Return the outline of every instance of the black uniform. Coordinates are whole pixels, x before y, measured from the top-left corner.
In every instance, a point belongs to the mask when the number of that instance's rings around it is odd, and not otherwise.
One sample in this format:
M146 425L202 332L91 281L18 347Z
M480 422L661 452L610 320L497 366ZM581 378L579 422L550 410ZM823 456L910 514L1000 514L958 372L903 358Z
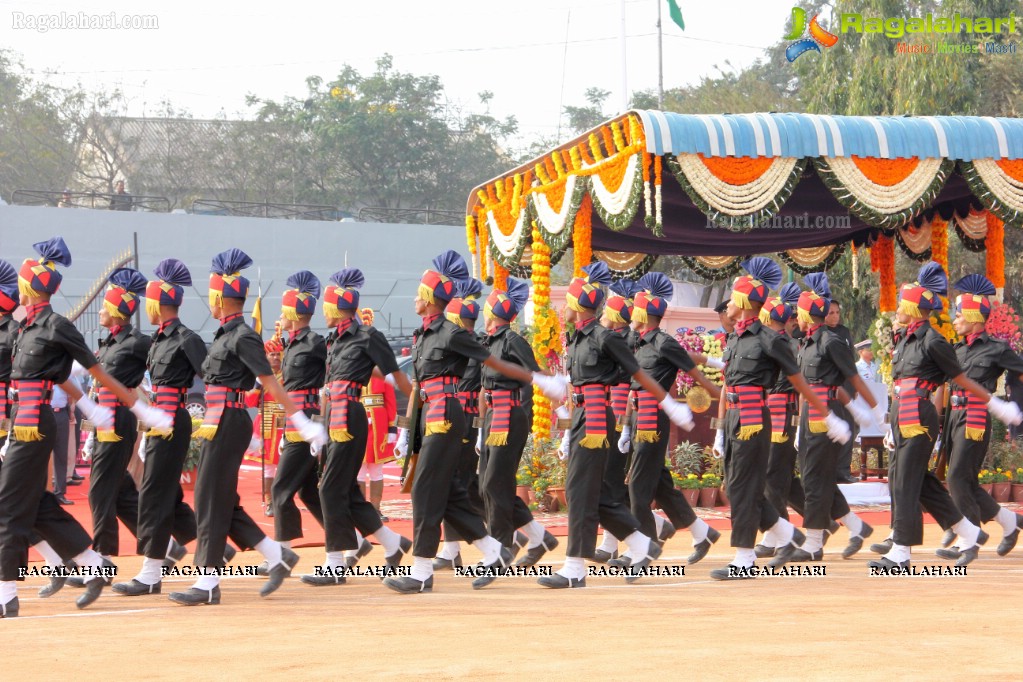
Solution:
M202 444L195 488L195 505L198 522L198 540L195 559L198 566L218 567L223 565L226 542L228 536L241 549L250 549L267 536L241 506L237 488L239 466L252 436L252 420L243 405L244 393L254 387L256 376L272 375L260 336L239 315L224 322L214 335L214 341L202 366L206 386L226 387L228 404L224 409L214 436Z
M198 336L176 318L163 324L153 335L147 361L154 393L169 388L177 391L177 408L174 412L172 431L169 438L150 434L146 440L146 457L139 491L138 536L138 552L151 559L161 559L165 557L171 535L183 546L197 537L196 514L183 500L180 477L191 441L192 425L191 417L184 405L186 394L193 384L196 375L201 373L207 347Z
M960 512L975 525L992 520L1001 508L990 495L979 487L978 474L988 450L991 431L991 419L985 407L981 406L984 419L982 440L974 440L966 438L967 416L967 393L953 382L947 433L943 436L951 446L947 479L950 494ZM999 377L1006 371L1018 378L1023 372L1023 361L1006 342L991 337L983 331L970 343L961 341L955 345L956 356L967 377L979 383L990 392L995 392Z
M727 406L725 417L725 462L727 495L731 504L733 528L730 546L742 548L753 548L758 528L766 531L776 523L779 517L777 510L763 496L771 438L770 415L765 401L760 415L762 428L748 440L740 440L739 386L759 388L762 394L776 384L779 372L787 376L799 374L799 367L788 340L755 320L741 334L734 332L729 335L723 357L725 363L724 378L727 391L724 396Z
M9 314L0 318L0 402L4 406L0 413L0 420L9 420L11 413L11 407L8 396L12 366L12 354L18 330L18 324ZM0 448L6 441L8 436L5 432L0 438ZM10 431L9 424L4 430Z
M617 383L623 371L631 377L640 367L621 335L605 328L594 319L577 329L569 344L567 366L570 373L574 403L570 447L566 478L566 496L568 501L569 535L567 557L593 558L598 523L619 539L625 539L639 528L639 522L603 481L609 447L608 443L594 448L585 447L581 442L586 436L585 400L580 393L585 386L601 385L606 388ZM615 421L606 393L600 411L604 415L607 438L615 437Z
M128 407L117 401L114 409L114 433L121 439L115 442L100 441L98 433L91 464L91 475L88 499L93 518L93 548L102 555L113 556L119 554L118 518L137 538L138 508L139 495L134 482L127 470L137 439L137 419ZM109 335L101 341L97 357L106 372L129 389L135 389L143 379L152 339L141 334L129 324L125 324L115 335Z
M463 405L466 432L461 444L458 464L456 469L455 476L466 490L471 508L478 516L486 516L485 506L480 487L480 455L475 451L479 428L474 422L479 418L479 400L482 387L482 365L477 359L470 359L458 384L458 395ZM456 529L446 520L443 524L443 536L446 542L462 540ZM469 333L481 344L484 337L473 332Z
M348 381L357 386L351 393L348 401L347 428L352 438L345 442L328 441L324 466L319 492L324 522L327 552L358 549L356 529L365 537L376 533L382 525L379 513L365 498L357 477L365 455L368 433L368 422L365 408L359 400L364 386L369 382L374 366L386 375L398 370L394 355L382 333L371 326L362 326L354 318L347 328L332 331L327 340L327 382Z
M50 544L65 562L89 548L92 540L85 530L57 501L53 493L46 490L49 456L53 448L56 429L54 415L45 391L39 409L38 428L41 439L36 441L13 441L9 447L0 475L0 581L24 580L17 569L27 565L29 544L34 539L33 530ZM22 323L13 351L11 378L15 385L20 381L42 381L62 383L69 378L73 360L88 369L98 364L96 358L76 328L65 318L53 312L48 304L38 306L32 323ZM13 417L17 418L17 405Z
M639 520L641 532L651 537L657 537L655 521L649 504L654 500L676 528L688 528L696 519L696 515L682 494L674 485L670 472L665 465L665 457L671 431L671 423L664 411L658 406L657 415L656 441L640 443L637 439L638 404L634 402L632 424L633 456L628 485L632 513ZM635 356L640 368L652 376L657 383L670 394L679 371L687 372L695 368L695 363L674 337L659 328L637 336ZM644 390L637 382L632 382L632 391Z
M813 432L810 427L810 405L804 404L800 424L799 460L803 490L805 495L804 528L821 530L829 528L832 519L847 515L850 510L836 482L834 471L842 450L842 445L831 440L825 431ZM800 342L799 361L803 375L814 391L826 386L827 394L819 396L831 412L838 414L840 403L837 396L838 389L857 373L851 349L837 333L823 325Z
M283 440L276 472L271 491L274 514L275 540L288 541L302 537L301 516L293 498L297 493L309 511L323 527L324 521L318 486L317 459L311 455L308 443ZM326 373L327 347L324 338L306 327L289 336L281 361L283 385L297 405L306 405L303 411L310 418L319 414L319 392L324 384Z
M939 427L936 410L930 399L933 388L922 387L898 391L892 406L890 421L895 442L895 450L889 470L889 480L892 496L891 514L894 531L893 541L899 545L909 546L922 544L923 539L921 503L942 527L947 529L963 518L945 488L933 473L927 468ZM925 322L911 333L904 331L898 337L893 352L893 379L896 383L905 378L916 378L934 387L963 372L953 348L929 323ZM899 422L900 408L906 400L916 401L920 423L928 432L907 438L901 435Z
M793 387L787 376L780 372L776 385L770 390L769 399L773 396L782 396L785 402L784 442L776 442L772 439L769 453L765 489L765 498L778 512L781 517L788 520L788 506L791 505L801 516L804 511L804 494L801 480L794 475L797 452L795 442L795 422L798 416L799 394ZM779 333L789 341L790 347L795 356L799 351L799 340L783 332Z
M531 522L533 517L527 506L516 494L516 475L530 428L526 414L521 405L520 394L531 390L531 386L505 376L488 367L482 367L483 390L489 406L484 423L483 444L480 457L480 487L485 505L487 525L491 535L505 546L511 546L515 530ZM533 372L539 371L532 349L525 340L506 325L502 325L484 339L484 343L493 357L519 365ZM507 442L505 445L486 445L486 441L493 430L495 393L511 391L512 402Z
M608 451L604 475L604 485L608 487L610 496L614 501L627 506L629 505L629 488L625 481L632 444L630 442L630 452L622 453L617 446L616 442L611 442ZM626 326L611 332L622 336L628 348L634 349L638 340L638 333ZM631 377L623 368L613 386L631 383Z
M450 391L446 386L438 400L442 400L444 418L450 425L447 431L427 434L427 416L422 421L423 437L411 494L413 509L414 539L413 556L423 558L434 558L439 544L441 520L448 522L463 540L471 543L488 535L482 519L472 508L465 488L455 475L459 459L451 454L458 452L465 432L464 412L457 397L457 379L464 375L468 362L474 359L481 363L489 359L489 353L470 333L439 315L414 333L413 354L416 381L424 393L424 385L434 380L450 383ZM423 406L424 413L429 412L430 402Z
M846 444L838 444L839 454L836 461L836 474L839 479L849 480L851 468L852 454L859 431L859 426L851 416L844 405L839 402L834 409L835 415L847 422L850 428L850 437ZM829 327L830 331L838 337L848 349L850 354L854 354L854 348L855 344L851 332L846 326L840 324L833 327ZM847 394L851 396L856 393L850 381L846 380L842 385ZM855 355L853 360L855 364Z

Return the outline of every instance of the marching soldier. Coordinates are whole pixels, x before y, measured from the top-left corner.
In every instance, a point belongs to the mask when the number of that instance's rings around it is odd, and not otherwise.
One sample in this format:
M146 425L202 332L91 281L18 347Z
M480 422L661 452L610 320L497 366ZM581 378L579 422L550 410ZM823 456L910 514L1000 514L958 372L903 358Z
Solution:
M252 420L243 405L244 393L253 388L256 378L284 406L292 425L305 441L318 448L325 439L323 427L313 422L298 409L275 378L267 361L261 337L244 322L242 313L250 282L239 273L252 264L251 259L239 249L229 249L214 257L211 269L209 299L212 315L221 322L203 367L206 390L207 413L195 436L203 439L195 490L195 501L198 524L198 539L195 562L206 569L190 589L169 594L171 601L188 606L220 603L219 570L223 564L228 535L239 547L257 549L269 563L269 577L259 593L264 598L278 589L298 561L298 554L269 538L239 504L237 488L239 467L252 435Z
M950 494L958 509L974 526L995 519L1002 525L1002 539L996 550L999 556L1005 556L1015 547L1023 524L1023 516L998 505L989 494L979 487L978 475L988 450L991 420L982 402L954 382L951 386L951 412L946 433L942 436L951 446L947 481ZM954 327L962 339L955 347L957 358L966 376L982 385L987 391L995 391L999 377L1005 372L1023 377L1023 361L1005 341L993 338L986 332L986 323L992 309L990 297L996 294L995 286L985 277L975 274L959 280L953 287L962 292L956 299ZM937 551L943 558L958 558L962 548L952 547Z
M465 489L456 478L457 458L451 454L457 452L465 433L464 412L457 397L459 379L471 358L513 379L539 386L551 399L564 400L564 384L558 379L529 371L494 357L463 328L453 324L443 316L444 306L456 296L458 282L469 279L468 269L463 258L453 251L448 251L433 260L433 269L426 271L421 279L415 303L416 313L423 318L423 325L416 333L413 353L416 379L424 403L422 447L419 452L412 489L414 535L414 562L410 576L389 576L383 583L399 593L414 593L433 590L433 560L438 549L441 520L449 522L463 538L482 551L484 574L473 580L473 587L477 589L492 583L499 571L512 563L512 553L487 533L482 519L472 509ZM407 430L400 430L396 448L403 457L407 451L409 435Z
M754 257L741 264L748 274L736 278L728 305L729 316L735 321L735 331L729 336L724 355L724 399L719 402L719 417L725 426L716 433L714 450L724 454L727 492L732 511L733 528L731 543L736 549L736 556L726 568L711 570L711 577L720 581L755 577L747 570L755 565L754 547L758 528L765 531L764 545L781 547L775 558L782 563L800 543L803 535L788 521L780 517L777 511L764 497L766 471L771 439L770 416L764 394L775 384L779 370L788 377L792 385L815 409L824 414L829 438L838 441L849 436L848 425L829 411L824 403L810 390L802 376L788 340L762 325L759 319L761 308L768 298L768 290L780 283L782 274L779 266L768 258Z
M156 279L149 281L146 290L146 314L150 323L156 325L147 359L156 407L172 420L170 427L149 429L142 454L144 465L138 499L137 550L144 557L140 573L127 583L116 583L111 587L117 593L130 596L161 593L162 567L170 567L186 555L185 545L197 537L195 513L183 499L180 477L191 439L192 427L191 417L185 407L188 392L206 357L206 347L199 336L182 324L178 316L185 288L192 285L190 271L178 259L165 259L158 264L154 272ZM227 553L233 556L234 549L228 546Z
M15 617L20 612L15 581L24 579L18 569L27 565L28 545L34 538L33 530L51 544L65 564L70 560L91 573L84 592L76 601L78 608L84 608L96 600L109 580L101 574L102 557L90 548L91 539L79 523L58 504L53 493L46 491L48 455L52 448L56 430L53 414L48 402L54 383L62 384L72 399L76 399L84 416L103 428L114 425L111 410L95 404L68 381L73 361L77 360L95 379L108 388L143 421L154 426L165 426L168 421L164 415L140 400L100 366L79 332L67 319L53 312L49 299L59 288L62 276L55 266L71 264L71 256L62 238L57 237L33 245L40 258L26 260L19 271L18 285L20 300L26 311L13 352L11 379L18 396L11 430L13 437L0 472L0 617Z
M979 548L989 537L958 510L948 492L928 467L938 429L936 410L930 399L935 389L950 377L958 388L979 400L991 414L1008 424L1019 423L1023 416L1017 406L1000 400L964 373L953 348L928 322L931 311L941 311L941 297L947 294L948 279L939 263L929 262L919 270L917 282L902 285L897 321L906 327L900 334L894 348L892 367L896 396L891 412L892 436L895 445L890 474L892 500L891 511L893 531L890 548L880 559L869 562L870 567L889 569L909 567L911 547L923 542L922 503L943 528L951 528L958 536L960 554L955 565L965 566L978 556Z

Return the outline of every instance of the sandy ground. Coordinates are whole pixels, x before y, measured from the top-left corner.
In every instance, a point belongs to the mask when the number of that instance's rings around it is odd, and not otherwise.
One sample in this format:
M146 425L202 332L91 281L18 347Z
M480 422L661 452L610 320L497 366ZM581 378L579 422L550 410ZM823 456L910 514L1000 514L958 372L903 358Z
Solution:
M3 679L67 679L101 677L112 679L328 679L407 676L436 679L481 678L546 679L666 677L693 679L928 679L951 676L961 679L1016 680L1023 678L1018 602L1023 566L1023 545L1005 559L994 555L995 538L963 577L869 577L867 549L849 562L839 556L846 535L841 531L827 548L825 577L762 577L752 581L723 583L710 580L707 572L731 559L726 534L704 562L686 569L684 577L647 577L628 587L621 577L590 577L587 589L554 591L536 586L534 577L503 578L484 590L472 591L468 578L439 572L433 594L400 595L385 589L374 576L352 578L343 586L314 588L292 579L267 600L257 596L261 578L224 578L221 606L183 607L169 603L165 593L189 586L189 577L167 578L162 596L127 598L108 591L93 606L79 612L72 601L80 592L70 587L46 601L35 596L44 578L35 577L20 586L21 618L0 622L5 648ZM682 566L690 548L688 535L682 532L668 543L658 566ZM925 547L914 553L915 566L951 566L932 555L941 530L929 523ZM303 549L296 573L312 571L323 550ZM122 558L119 575L129 579L140 566L139 557ZM255 565L261 557L251 551L238 555L233 565ZM362 565L382 565L382 550L377 546ZM563 552L561 547L551 557L556 569ZM471 547L462 556L479 559Z

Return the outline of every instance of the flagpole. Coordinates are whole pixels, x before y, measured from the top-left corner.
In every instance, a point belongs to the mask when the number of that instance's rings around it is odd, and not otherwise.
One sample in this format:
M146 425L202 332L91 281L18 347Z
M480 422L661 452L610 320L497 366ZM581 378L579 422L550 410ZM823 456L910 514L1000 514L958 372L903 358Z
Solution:
M626 4L625 0L621 0L620 4L621 10L620 32L619 35L621 58L621 95L622 99L621 106L621 111L624 112L628 110L629 106L629 98L627 80L627 61L626 38Z
M662 10L661 8L662 0L655 0L657 7L657 40L658 62L658 109L663 110L664 102L663 77L663 51Z

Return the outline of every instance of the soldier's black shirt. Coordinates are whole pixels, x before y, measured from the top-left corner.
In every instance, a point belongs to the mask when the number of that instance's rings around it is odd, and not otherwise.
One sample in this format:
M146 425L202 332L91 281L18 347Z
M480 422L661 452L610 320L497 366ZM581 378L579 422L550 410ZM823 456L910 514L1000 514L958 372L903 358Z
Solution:
M413 346L413 354L416 378L420 382L433 378L444 376L462 377L469 361L474 359L481 363L485 362L490 356L490 352L478 342L475 337L463 328L450 322L442 315L437 315L424 330L417 330Z
M928 323L926 322L912 333L901 333L894 347L892 358L892 373L893 379L916 377L935 384L942 384L948 379L962 373L962 368L957 359L955 349Z
M787 376L782 372L780 372L777 380L770 393L795 393L795 390ZM794 356L798 357L800 343L799 339L784 332L777 332L781 336L785 337L788 341L791 349Z
M324 338L307 327L292 334L284 348L281 363L284 389L288 391L307 389L319 389L324 385L327 366L327 346Z
M100 342L97 358L106 372L129 389L134 389L141 383L145 373L147 360L152 342L151 337L143 335L130 325L124 325L115 336L109 334Z
M247 391L254 388L256 376L272 375L272 370L266 357L262 339L252 328L248 326L242 317L238 316L221 325L214 335L214 341L202 367L204 379L207 384Z
M620 384L623 373L630 377L639 370L639 366L622 335L607 329L594 319L577 329L568 345L567 354L567 365L573 387L597 383L607 385Z
M484 337L483 344L493 357L519 365L534 373L539 371L532 348L520 335L510 329L508 325L500 325L494 333ZM528 385L506 376L488 367L482 366L482 377L483 387L488 390L507 390L520 389Z
M969 346L965 340L958 342L955 346L956 356L966 376L979 383L991 393L997 389L997 383L1002 373L1007 371L1018 378L1023 372L1023 358L1019 357L1005 341L991 337L983 331ZM953 389L961 388L953 382Z
M18 323L9 315L0 320L0 382L6 382L10 380L12 365L12 354L18 329Z
M397 363L394 354L382 333L374 327L361 325L354 318L350 324L340 335L336 329L331 332L327 340L327 380L331 382L341 380L349 381L364 385L369 382L374 367L378 367L385 376L398 370Z
M724 380L729 387L743 385L758 386L768 390L778 381L778 373L788 376L799 374L799 366L793 352L788 339L769 328L763 326L759 320L755 320L740 334L733 332L728 337L722 359L726 364L724 372Z
M467 363L465 371L462 375L457 387L459 392L479 392L482 388L482 373L483 367L480 361L474 358ZM472 330L469 334L481 344L483 343L484 336L477 334Z
M158 330L154 332L148 354L148 365L151 381L154 386L165 386L177 388L187 388L191 387L197 375L202 375L207 352L205 344L198 335L181 323L177 318L167 323L163 331Z
M39 310L31 324L26 325L23 321L16 339L13 354L11 380L44 380L59 384L65 382L69 378L73 362L77 361L88 370L94 367L98 362L93 352L88 348L83 337L70 321L52 311L51 307L47 306Z
M640 336L634 330L627 326L621 328L611 330L612 332L621 336L625 341L628 348L634 353ZM623 368L618 379L614 384L615 385L632 382L631 375L625 373Z
M857 375L857 372L851 349L843 338L833 329L824 325L805 337L801 342L798 354L799 365L807 383L831 386L841 386L850 378Z
M670 392L679 371L687 372L694 368L695 364L687 352L681 346L675 338L660 329L656 329L645 334L638 334L635 349L635 356L640 368L652 376L665 390ZM631 388L638 391L643 387L633 380Z

